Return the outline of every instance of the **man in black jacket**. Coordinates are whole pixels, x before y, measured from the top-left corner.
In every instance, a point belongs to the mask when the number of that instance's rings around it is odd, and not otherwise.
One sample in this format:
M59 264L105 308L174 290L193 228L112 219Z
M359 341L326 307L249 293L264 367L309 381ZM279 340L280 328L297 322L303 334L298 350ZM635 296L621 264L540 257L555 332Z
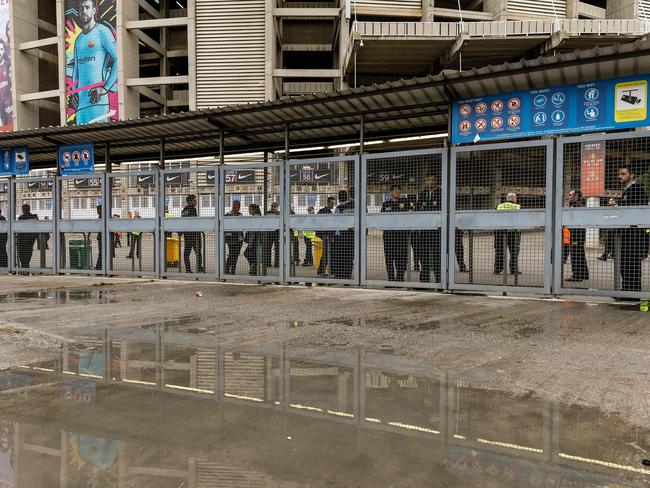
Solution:
M18 253L19 268L29 268L33 252L34 245L38 237L38 233L18 233L16 236L16 241ZM30 205L24 204L22 207L22 213L18 218L18 220L38 220L38 216L36 214L32 214Z
M622 290L641 292L642 288L642 260L647 256L647 237L644 229L634 228L627 228L620 231L621 239L621 258L620 269L622 281ZM642 185L636 181L634 171L628 166L621 166L618 171L619 182L625 186L620 201L620 206L648 206L648 198Z
M409 247L409 230L384 230L383 234L384 254L388 278L389 281L404 281L405 273L407 266ZM394 184L390 189L390 199L382 203L381 213L392 212L406 212L410 210L410 205L406 198L401 197L401 188Z
M331 266L332 254L332 244L335 231L327 230L316 231L316 236L322 240L322 254L317 273L321 277L325 277L328 264ZM326 206L322 208L318 211L318 215L333 214L336 203L336 197L332 196L327 197ZM329 273L332 273L331 268Z
M183 235L185 240L184 247L184 261L186 273L192 273L190 259L192 248L195 252L198 273L204 273L202 250L201 233L199 232L184 232ZM197 204L197 199L196 195L188 195L186 199L187 205L182 209L181 217L185 218L198 217Z
M570 242L568 245L568 250L565 251L565 256L570 255L572 272L572 276L566 279L567 282L579 282L589 279L589 271L585 253L586 233L586 228L569 228L570 236ZM581 190L574 190L569 193L568 200L569 207L577 208L585 206L583 196Z
M225 242L228 248L227 258L225 264L225 273L233 275L236 274L237 263L244 240L244 234L239 231L229 231L224 233ZM226 214L226 216L235 217L241 217L241 204L239 200L234 200L232 204L232 210Z
M430 271L434 271L435 282L439 283L441 280L441 229L420 230L419 244L421 247L420 254L422 262L422 267L419 278L420 282L426 283L431 282ZM436 185L436 179L434 175L428 175L425 179L425 186L418 194L416 204L416 211L436 212L441 211L442 205L442 192L440 187Z

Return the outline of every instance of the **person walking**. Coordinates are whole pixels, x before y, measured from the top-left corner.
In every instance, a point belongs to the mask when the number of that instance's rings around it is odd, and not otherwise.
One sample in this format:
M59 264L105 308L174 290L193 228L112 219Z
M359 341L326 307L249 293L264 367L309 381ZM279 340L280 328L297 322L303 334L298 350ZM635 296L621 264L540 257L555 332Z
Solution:
M572 276L566 279L567 282L579 282L589 279L589 271L585 253L586 233L586 228L572 228L568 229L569 235L568 254L571 260ZM568 196L568 203L569 207L576 208L584 207L585 204L581 190L572 190Z
M190 258L192 250L194 250L196 261L197 273L204 273L202 246L202 237L200 232L196 232L183 232L184 240L184 257L185 273L192 273ZM181 216L183 218L191 218L198 217L197 204L198 203L196 195L193 194L186 197L186 201L187 205L182 209Z
M239 231L230 231L224 233L224 237L227 248L227 256L225 264L225 273L228 274L235 275L238 260L244 240L244 234ZM226 213L226 217L241 217L241 204L239 200L234 200L232 204L232 208L230 212Z
M605 262L610 258L614 257L615 247L615 243L616 229L604 229L605 247L602 255L597 257L598 260ZM618 206L618 201L614 198L609 198L607 205L614 207Z
M409 247L409 230L383 230L384 255L388 278L389 281L404 281L405 273L407 266ZM401 188L394 184L390 189L390 199L382 203L381 209L381 213L409 212L410 208L407 199L401 196Z
M38 233L23 233L16 233L16 241L18 256L19 267L24 268L29 268L33 253L34 246L38 238ZM21 209L22 213L17 219L21 221L26 220L38 220L38 216L31 213L31 208L29 204L23 204Z
M620 229L621 243L621 255L620 270L622 282L622 291L642 292L642 262L647 255L647 236L644 230L636 227ZM620 206L648 206L648 198L642 185L636 181L636 176L630 166L624 165L618 169L618 180L624 187L620 201Z
M317 274L320 277L327 277L327 266L330 265L330 274L331 272L332 246L334 235L334 231L326 230L320 230L316 232L316 237L320 238L322 242L322 256L318 267ZM326 205L318 211L318 215L328 215L333 214L336 204L336 197L332 196L328 196L326 201Z
M521 232L517 229L509 229L505 230L496 230L494 234L495 235L494 244L495 253L494 274L501 274L504 269L505 253L507 248L510 257L509 262L510 273L514 275L519 275L518 258L520 250L521 236ZM506 201L499 204L496 209L499 211L513 211L518 210L522 207L517 203L517 194L512 192L507 194Z
M131 239L130 251L127 257L129 259L134 259L134 257L139 259L141 254L141 238L142 236L140 231L135 231L130 233ZM130 218L137 219L141 218L139 212L135 211Z
M102 237L102 232L97 233L98 255L95 267L96 270L102 270L103 258L102 250L103 252ZM96 210L98 219L102 220L102 206L97 204ZM113 253L114 255L114 248Z
M440 284L441 280L441 229L420 230L419 243L421 247L420 256L422 267L419 278L419 282L426 283L431 282L431 270L433 270L435 282ZM416 202L416 211L425 212L436 212L441 211L442 205L442 192L440 187L436 183L436 177L431 174L425 177L425 186L418 194Z
M302 264L304 266L313 266L313 250L312 239L316 238L316 233L313 231L304 230L303 233L303 238L305 246L305 257ZM312 216L315 215L315 210L313 206L308 206L308 215Z

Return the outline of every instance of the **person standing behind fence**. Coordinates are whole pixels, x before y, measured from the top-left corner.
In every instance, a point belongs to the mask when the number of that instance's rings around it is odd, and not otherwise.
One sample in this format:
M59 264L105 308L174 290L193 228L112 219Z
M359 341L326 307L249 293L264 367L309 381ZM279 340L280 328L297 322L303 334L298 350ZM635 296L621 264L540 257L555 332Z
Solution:
M18 253L19 268L29 268L33 252L34 246L38 237L38 233L18 233L16 236L16 241ZM18 220L38 220L38 216L31 213L30 205L24 204L22 207L22 213L18 218Z
M429 230L420 230L419 245L421 246L420 255L422 262L422 267L419 278L420 282L427 283L431 282L431 271L433 268L435 281L440 284L441 280L441 230L437 228ZM425 179L425 186L418 194L416 204L416 211L429 212L436 212L441 211L442 205L442 192L440 187L436 185L436 177L433 175L427 175Z
M202 246L202 237L200 232L184 232L184 261L186 273L192 273L190 259L191 251L194 250L196 258L197 268L197 273L204 273ZM186 199L187 204L183 209L181 213L181 218L187 218L198 217L197 204L197 196L192 194L187 196Z
M620 271L622 282L622 290L640 292L642 288L642 261L647 255L647 236L644 229L634 228L620 229L621 255ZM620 201L620 206L648 206L648 198L642 185L636 181L635 174L629 166L621 166L618 171L618 177L620 184L625 184Z
M614 256L614 247L616 230L612 229L604 229L605 244L605 248L603 254L596 259L603 261L607 261L609 258ZM607 205L614 207L618 206L618 201L614 198L609 198Z
M577 282L589 279L589 273L588 266L585 254L586 232L586 228L571 228L569 231L569 242L568 255L570 255L572 272L572 276L566 279L567 282ZM582 194L581 190L574 190L569 193L568 201L569 207L577 208L584 207L585 203Z
M342 230L335 231L333 247L333 257L331 267L335 278L347 280L351 279L354 266L354 251L355 239L354 230ZM341 190L338 194L339 204L336 208L335 213L340 214L347 214L354 213L355 209L354 194L354 189L351 189L350 194L345 190Z
M383 230L384 255L388 278L389 281L404 281L405 273L407 266L409 247L409 230ZM389 212L393 213L398 212L406 212L410 210L409 204L406 198L401 197L401 188L394 184L390 189L390 199L382 203L381 210L382 213ZM395 221L399 218L395 216Z
M303 238L305 246L305 257L303 261L303 266L313 266L313 262L312 239L316 237L316 233L313 231L304 230L303 233ZM313 206L308 206L308 215L312 216L315 214L315 210Z
M133 233L129 232L127 234L127 245L130 249L132 245L132 234ZM127 218L130 220L133 219L133 213L129 211L127 214Z
M325 277L328 264L331 266L330 260L331 260L333 251L332 246L334 231L326 230L320 230L316 232L316 236L321 239L323 247L322 248L322 254L317 273L319 277ZM318 211L318 215L328 215L333 213L336 203L336 197L332 196L328 196L326 202L326 206L322 208Z
M7 248L8 234L3 232L4 233L0 233L0 268L8 268L8 259ZM2 213L2 211L0 208L0 222L6 221L6 219Z
M244 236L242 232L238 231L230 231L224 233L225 242L228 248L225 266L225 273L233 275L236 274L237 263L244 240ZM231 217L241 217L241 204L239 200L234 200L232 204L232 208L230 212L226 213L226 216Z
M264 258L265 260L264 254L266 251L264 242L267 231L249 231L245 234L244 241L248 244L244 252L244 257L248 260L250 269L250 275L255 276L259 274L258 265L259 264L258 256L262 257L262 263L265 267ZM260 208L257 204L249 204L249 216L258 216L262 215Z
M496 230L494 243L495 253L495 257L494 274L501 274L504 269L505 252L507 246L510 257L509 263L510 273L514 275L520 274L518 266L518 257L520 249L521 233L518 229L510 229L506 230ZM499 211L509 211L518 210L522 207L517 203L517 195L514 193L508 193L506 197L506 201L499 204L496 209Z
M135 257L140 258L141 252L141 238L142 236L140 231L135 231L130 233L131 237L131 242L130 251L127 258L132 259ZM132 218L137 219L141 218L139 212L135 211Z
M268 232L268 241L264 247L265 266L270 267L268 266L279 267L280 265L280 231L278 230ZM277 202L273 202L269 211L268 214L273 215L280 215L279 207Z

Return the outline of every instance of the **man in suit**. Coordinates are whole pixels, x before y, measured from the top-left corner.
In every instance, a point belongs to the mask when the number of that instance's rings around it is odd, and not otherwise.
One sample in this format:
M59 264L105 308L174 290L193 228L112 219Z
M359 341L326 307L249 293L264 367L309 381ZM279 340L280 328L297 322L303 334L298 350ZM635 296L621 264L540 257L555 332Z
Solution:
M388 278L389 281L404 281L408 258L409 246L409 230L383 230L383 236L384 254ZM401 196L401 190L399 186L393 185L390 189L390 198L382 204L381 211L383 213L408 212L411 208L407 199Z
M566 279L567 282L579 282L589 279L589 271L585 253L586 233L586 228L571 228L569 231L570 241L565 255L567 258L570 254L572 272L572 276ZM584 207L585 205L581 190L573 190L569 193L568 200L568 205L573 208Z
M622 282L622 290L640 292L642 288L642 261L647 255L647 237L644 229L634 228L620 229L621 241L621 257L620 270ZM624 186L619 206L648 206L648 198L642 185L637 182L633 170L628 166L621 166L618 171L619 182Z
M351 279L354 266L354 252L355 239L354 230L340 230L335 231L333 245L333 257L331 267L335 278L347 280ZM338 192L339 205L336 208L335 213L340 214L349 214L355 212L354 189L351 188L349 195L346 189Z
M225 264L225 273L233 275L236 274L237 261L240 255L244 240L244 236L243 232L237 231L230 231L224 233L225 242L228 248L227 257ZM235 217L241 217L241 204L239 200L234 200L232 204L232 210L226 214L226 216Z
M433 269L434 273L435 282L439 283L441 280L441 229L433 229L431 230L421 230L418 242L420 247L420 255L422 266L419 278L420 282L426 283L431 282L430 270ZM442 192L440 187L436 185L436 177L433 175L427 175L425 179L425 186L418 194L415 207L415 211L421 211L434 212L441 211L442 203Z
M0 268L8 268L8 258L7 249L8 233L0 233ZM7 221L3 214L2 216L2 211L0 208L0 222Z
M18 255L19 266L22 268L29 268L33 253L33 249L38 237L38 233L18 233L16 236L16 240ZM29 204L24 204L22 207L22 213L18 218L18 220L38 220L38 216L31 213L31 208Z

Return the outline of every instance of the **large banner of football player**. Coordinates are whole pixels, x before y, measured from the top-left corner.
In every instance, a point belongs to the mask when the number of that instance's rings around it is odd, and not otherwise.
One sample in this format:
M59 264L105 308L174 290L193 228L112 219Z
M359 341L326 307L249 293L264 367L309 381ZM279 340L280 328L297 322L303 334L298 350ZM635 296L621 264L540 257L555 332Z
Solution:
M13 116L14 112L13 108L12 85L11 52L10 46L11 40L11 29L9 5L9 0L0 0L0 131L13 131Z
M118 72L116 30L116 0L65 0L66 38L66 107L67 125L80 125L118 120Z

